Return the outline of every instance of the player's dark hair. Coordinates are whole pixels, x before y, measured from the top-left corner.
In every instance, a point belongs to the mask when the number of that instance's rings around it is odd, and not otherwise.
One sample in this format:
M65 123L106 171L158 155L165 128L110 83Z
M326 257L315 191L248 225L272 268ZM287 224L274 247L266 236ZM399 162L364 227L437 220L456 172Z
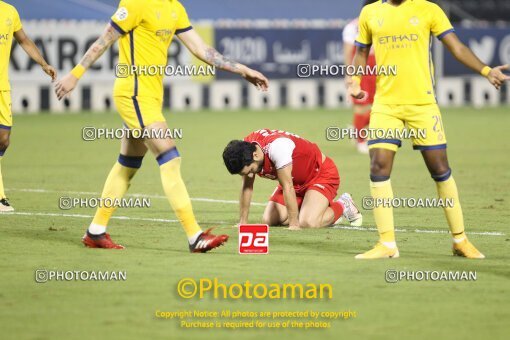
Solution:
M228 171L232 174L239 174L245 166L249 165L254 161L253 154L256 150L256 146L251 143L239 140L233 140L225 147L223 154L223 159L226 167Z
M364 8L364 6L380 1L378 0L366 0L364 1L363 2L362 8L363 6Z

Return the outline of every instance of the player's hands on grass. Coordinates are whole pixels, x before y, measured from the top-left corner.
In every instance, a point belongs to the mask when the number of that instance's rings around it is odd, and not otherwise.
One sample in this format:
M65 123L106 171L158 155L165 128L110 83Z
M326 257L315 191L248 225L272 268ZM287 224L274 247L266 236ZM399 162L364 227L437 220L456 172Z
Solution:
M72 92L76 86L78 82L78 80L75 76L70 73L55 83L55 92L57 96L58 100L61 100Z
M245 68L242 73L243 78L244 78L249 82L256 86L259 90L263 91L267 91L269 87L269 80L261 73L255 70L245 67Z
M353 98L360 100L364 100L368 97L368 93L360 88L362 86L351 78L347 80L348 87L347 91L349 95Z
M507 75L503 73L503 70L508 70L510 69L510 65L506 65L500 66L492 68L492 69L488 75L487 78L492 85L496 87L495 88L499 90L505 81L509 81L510 80L510 76Z
M55 81L57 78L57 73L56 69L52 66L48 64L46 64L41 66L44 72L51 77L52 81Z

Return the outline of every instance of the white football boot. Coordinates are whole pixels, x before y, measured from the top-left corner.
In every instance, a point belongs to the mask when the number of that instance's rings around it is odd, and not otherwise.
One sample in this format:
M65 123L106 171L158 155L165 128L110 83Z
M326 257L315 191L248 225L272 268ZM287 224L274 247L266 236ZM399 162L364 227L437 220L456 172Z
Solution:
M338 225L344 218L349 222L351 226L358 227L362 226L362 215L360 211L355 204L354 201L349 193L343 193L337 201L341 203L344 207L343 215L333 224Z
M2 198L4 199L0 199L0 213L9 212L13 212L14 210L14 209L9 203L9 202L7 198Z

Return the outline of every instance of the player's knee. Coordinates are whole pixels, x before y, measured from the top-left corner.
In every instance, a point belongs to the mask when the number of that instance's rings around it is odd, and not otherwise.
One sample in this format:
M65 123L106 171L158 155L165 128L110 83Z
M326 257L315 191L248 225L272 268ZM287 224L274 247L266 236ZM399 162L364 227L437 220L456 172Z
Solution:
M271 218L264 213L263 217L262 218L262 223L271 226L272 224Z
M319 222L318 219L312 216L305 214L301 214L299 217L299 226L303 228L314 228L319 226Z
M389 176L391 172L391 164L380 159L373 159L371 162L370 171L371 175L376 176Z
M445 175L450 176L447 174L452 172L449 166L448 162L445 158L444 160L440 160L432 162L430 162L427 164L429 171L429 172L433 179L434 179L446 176Z
M450 169L448 165L449 164L437 164L432 167L431 167L429 171L432 177L436 176L440 176L448 172Z
M0 151L4 151L8 148L10 144L10 140L9 135L4 135L0 134Z
M446 167L446 168L438 170L438 171L433 173L431 170L431 177L432 177L434 181L439 182L445 181L449 179L451 177L452 171L449 167Z
M270 226L276 226L280 224L278 220L273 214L269 212L265 212L262 218L263 225L264 224L266 224Z

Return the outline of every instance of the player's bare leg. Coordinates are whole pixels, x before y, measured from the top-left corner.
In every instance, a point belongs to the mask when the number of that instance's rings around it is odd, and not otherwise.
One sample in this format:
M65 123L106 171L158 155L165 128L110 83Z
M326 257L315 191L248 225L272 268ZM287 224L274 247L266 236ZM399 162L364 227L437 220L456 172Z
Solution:
M361 254L357 255L355 259L368 259L391 258L396 258L400 256L396 244L395 239L393 215L393 211L392 207L382 206L376 206L373 210L376 225L380 236L379 241L373 249ZM393 194L390 180L394 159L396 153L391 150L380 148L374 148L370 150L371 166L370 172L371 184L371 194L374 200L383 199L393 199Z
M332 225L339 217L335 219L335 213L331 207L328 199L321 193L315 190L308 190L305 195L299 214L299 224L301 228L319 228ZM343 206L342 211L343 213Z
M439 198L444 200L453 199L454 202L453 207L446 206L444 209L446 217L453 239L453 254L469 258L484 258L484 255L481 253L468 241L464 231L464 221L456 184L453 178L448 162L446 149L440 149L438 150L426 150L422 151L422 155L429 171L436 184L438 192Z
M273 201L269 201L265 209L263 216L263 223L272 226L288 226L289 222L288 221L288 215L286 206Z
M341 195L340 198L335 201L330 202L326 196L317 190L308 190L305 195L299 214L299 219L300 227L307 228L318 228L331 226L339 222L343 216L345 218L353 225L360 226L362 223L362 215L354 203L351 196L346 193Z
M10 143L10 133L11 133L10 129L0 127L0 213L5 212L10 212L14 211L13 207L10 204L5 194L1 168L2 159Z
M184 183L181 176L181 158L178 152L174 140L167 138L159 139L146 139L145 141L148 148L155 157L160 166L160 170L163 187L166 195L172 208L184 229L188 238L189 246L191 252L206 252L222 245L228 240L228 235L223 235L215 236L210 233L212 229L208 229L204 233L196 221L193 211L191 201ZM167 131L168 127L166 122L157 122L146 127L146 131Z
M146 147L157 157L162 153L170 149L176 148L176 144L175 144L174 140L167 138L161 139L146 139L145 142ZM168 129L167 123L163 122L158 122L144 128L147 130L157 130L159 131Z
M124 137L121 141L120 153L119 158L110 172L103 189L102 195L102 199L108 198L117 199L121 199L127 191L130 185L131 180L141 166L143 158L147 152L147 148L142 139L128 138ZM87 247L94 248L123 249L124 247L113 242L106 231L108 223L116 208L112 207L101 207L97 209L95 216L82 241Z
M2 176L1 165L2 159L10 143L10 136L11 132L10 129L0 127L0 213L5 212L11 212L15 210L11 207L4 191L3 179Z

